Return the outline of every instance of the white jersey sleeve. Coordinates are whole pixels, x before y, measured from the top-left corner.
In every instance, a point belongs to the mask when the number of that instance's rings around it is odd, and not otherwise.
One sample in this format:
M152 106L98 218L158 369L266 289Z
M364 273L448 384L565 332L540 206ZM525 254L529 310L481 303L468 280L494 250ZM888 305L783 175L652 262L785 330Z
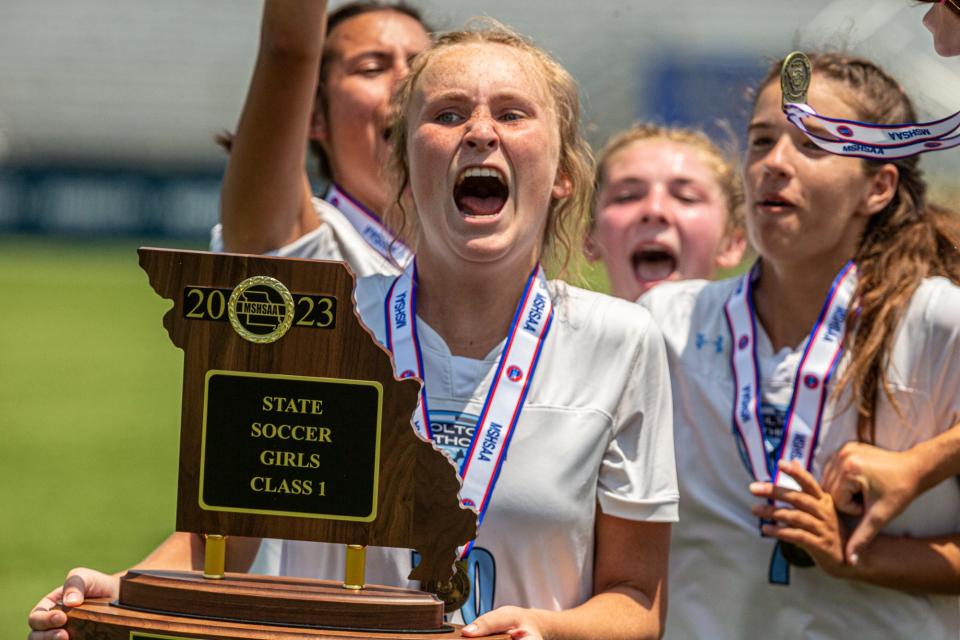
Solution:
M359 278L376 274L398 274L401 268L382 256L362 237L341 212L321 198L313 197L313 206L320 222L319 226L288 244L265 253L270 256L327 260L345 261ZM211 229L210 250L221 253L224 249L222 233L222 225L218 223Z
M611 358L630 358L629 371L614 418L615 429L605 452L599 478L598 499L604 513L624 519L669 522L676 521L678 496L674 456L672 402L666 354L661 333L648 315L633 329L638 334L637 347L632 354L610 354ZM601 376L597 376L596 385L609 383Z

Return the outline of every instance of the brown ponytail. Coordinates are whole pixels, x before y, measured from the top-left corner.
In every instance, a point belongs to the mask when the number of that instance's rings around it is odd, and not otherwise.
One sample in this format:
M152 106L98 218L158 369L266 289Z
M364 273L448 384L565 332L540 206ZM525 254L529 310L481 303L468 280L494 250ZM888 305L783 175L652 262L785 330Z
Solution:
M947 209L926 203L926 185L916 157L893 161L899 172L897 194L883 211L871 217L855 255L859 276L857 298L860 310L848 318L845 339L852 357L837 386L836 396L849 386L858 412L858 436L861 441L874 442L877 403L881 388L894 408L898 409L889 386L886 373L895 332L912 296L924 278L940 275L960 284L960 220ZM861 121L879 124L917 122L916 110L900 85L877 65L866 59L836 54L815 54L810 56L815 74L843 84L849 91L849 102ZM864 171L869 175L876 173L884 162L863 160ZM762 86L779 77L780 63L776 63Z

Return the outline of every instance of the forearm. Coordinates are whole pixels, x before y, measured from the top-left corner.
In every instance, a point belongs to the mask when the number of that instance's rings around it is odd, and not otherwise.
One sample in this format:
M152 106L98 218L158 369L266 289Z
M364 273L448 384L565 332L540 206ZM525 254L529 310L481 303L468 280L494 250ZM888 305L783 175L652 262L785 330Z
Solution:
M596 595L580 606L559 612L537 610L535 614L539 620L545 640L591 640L599 637L608 640L634 640L660 638L663 631L666 595L659 590L652 598L631 587L619 587Z
M951 477L960 475L960 424L957 424L936 437L918 444L910 450L910 454L916 459L920 474L920 493L924 492Z
M204 542L201 535L183 532L174 532L142 561L132 568L138 569L201 570L204 564ZM252 564L260 545L260 539L228 535L226 553L226 570L233 572L246 572Z
M265 3L259 52L247 96L234 139L222 187L221 218L225 248L230 251L259 253L277 248L301 236L305 205L304 192L306 143L311 123L318 75L323 46L326 2L318 0L273 0Z
M926 538L916 538L880 535L863 553L849 578L897 590L925 593L960 594L960 535Z

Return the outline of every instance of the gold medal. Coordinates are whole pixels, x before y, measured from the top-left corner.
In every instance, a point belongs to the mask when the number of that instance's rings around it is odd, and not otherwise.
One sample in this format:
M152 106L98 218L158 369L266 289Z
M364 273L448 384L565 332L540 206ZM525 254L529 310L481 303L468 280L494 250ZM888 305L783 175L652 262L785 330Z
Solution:
M466 560L458 560L455 565L455 572L451 579L445 582L431 581L423 583L424 590L435 594L444 604L444 613L451 613L461 608L466 602L470 593L470 586Z
M812 74L812 66L810 60L803 52L795 51L785 58L781 68L780 79L782 94L781 104L783 108L790 103L806 104L808 91Z

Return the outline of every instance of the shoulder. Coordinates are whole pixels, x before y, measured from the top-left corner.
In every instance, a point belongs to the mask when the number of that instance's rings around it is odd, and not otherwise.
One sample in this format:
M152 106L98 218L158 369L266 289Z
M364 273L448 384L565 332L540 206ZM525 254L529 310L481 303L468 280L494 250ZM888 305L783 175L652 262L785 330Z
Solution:
M386 295L397 276L379 274L357 278L354 294L354 300L358 314L363 322L378 338L382 339L385 332L385 319L384 312Z
M960 287L944 277L932 277L923 280L912 297L905 316L905 322L918 324L932 331L947 331L951 333L956 332L960 325Z
M725 323L723 310L727 300L740 281L739 276L719 281L693 280L665 283L656 286L638 300L638 304L649 310L654 319L668 339L672 336L686 336L691 326L712 328L714 324Z
M649 311L634 303L604 294L579 288L562 281L556 280L549 283L555 307L555 320L562 324L565 330L593 336L597 339L605 338L616 339L620 337L633 336L651 331L656 333L657 329Z

